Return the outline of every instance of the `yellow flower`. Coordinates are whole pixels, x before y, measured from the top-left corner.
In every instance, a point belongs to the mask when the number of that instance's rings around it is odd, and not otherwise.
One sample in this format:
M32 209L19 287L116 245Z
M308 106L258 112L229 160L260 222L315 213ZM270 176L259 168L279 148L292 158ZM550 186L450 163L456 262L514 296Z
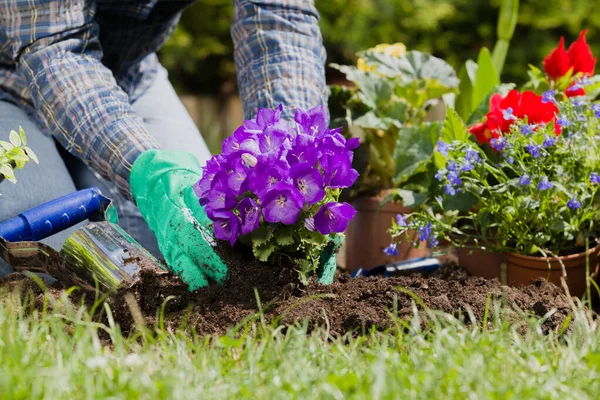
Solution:
M399 42L392 44L380 44L368 50L388 55L386 56L398 57L405 54L407 50L405 45Z
M357 61L357 69L364 72L370 72L375 70L376 68L376 66L375 65L369 66L364 58L360 57Z

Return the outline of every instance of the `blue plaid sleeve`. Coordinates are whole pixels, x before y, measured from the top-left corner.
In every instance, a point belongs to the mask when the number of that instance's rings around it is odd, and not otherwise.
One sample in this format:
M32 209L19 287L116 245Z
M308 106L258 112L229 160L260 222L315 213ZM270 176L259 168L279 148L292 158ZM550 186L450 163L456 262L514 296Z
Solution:
M129 187L129 173L133 162L142 151L158 147L130 106L128 95L119 87L111 71L101 63L102 52L98 36L98 28L94 21L90 2L85 0L71 0L36 2L25 0L5 0L0 3L0 22L11 46L10 50L18 72L25 77L38 118L66 149L83 160L102 175L115 182L121 192L130 198Z
M235 0L234 20L231 31L235 49L234 55L238 74L238 84L246 118L253 118L260 107L275 108L279 103L287 107L285 117L290 117L297 107L307 109L319 105L326 105L327 96L325 78L325 65L326 55L318 22L319 15L314 5L314 0Z

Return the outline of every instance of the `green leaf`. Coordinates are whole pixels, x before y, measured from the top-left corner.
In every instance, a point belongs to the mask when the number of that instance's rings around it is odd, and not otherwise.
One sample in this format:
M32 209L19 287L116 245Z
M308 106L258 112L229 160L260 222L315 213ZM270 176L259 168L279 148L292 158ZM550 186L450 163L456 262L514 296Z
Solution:
M261 225L257 230L253 231L250 235L252 240L253 246L259 246L265 244L270 241L273 237L273 228L270 226Z
M7 151L9 151L13 149L15 147L9 142L8 142L0 140L0 147L1 147Z
M589 77L590 84L585 87L586 95L589 99L594 100L600 95L600 75L596 75L590 78Z
M481 121L485 117L489 111L491 97L496 93L500 93L504 96L511 90L515 87L515 84L509 83L507 84L501 84L495 87L488 93L469 117L468 116L467 125L469 126L476 123Z
M352 124L363 128L372 129L380 129L385 130L389 129L393 122L393 120L386 118L381 118L377 115L375 111L369 111L360 117L356 118Z
M489 51L485 46L479 53L477 63L478 65L475 84L473 88L472 99L472 105L478 105L491 90L496 86L500 84L500 80Z
M460 84L454 70L448 63L441 59L428 54L417 51L410 51L403 55L396 57L377 52L365 51L358 54L362 57L369 63L377 64L377 71L382 74L395 78L400 77L405 83L417 80L426 80L435 79L442 83L445 87L456 88Z
M446 113L446 118L443 125L441 132L441 139L447 143L450 143L456 140L465 140L468 138L468 134L467 127L456 111L448 107Z
M283 226L279 228L274 232L274 237L277 244L281 246L286 246L290 245L294 243L294 239L293 235L295 231L295 226Z
M371 109L375 110L388 104L393 93L393 84L386 79L371 72L364 72L360 71L355 74L355 82L359 89L357 93L360 100Z
M22 144L23 145L25 146L27 144L26 137L25 133L22 127L20 125L19 127L19 134Z
M477 70L478 66L473 60L468 60L461 69L458 76L460 81L459 88L459 94L456 100L455 108L458 113L463 119L467 119L475 106L472 101L473 95L473 87L475 84Z
M36 155L30 147L24 146L23 149L29 158L30 158L37 164L39 164L39 161Z
M458 193L453 196L445 197L443 201L443 209L446 211L450 211L454 210L460 212L465 212L470 210L478 202L478 198L473 194L468 192Z
M411 208L415 208L422 204L427 198L427 193L418 193L413 191L400 189L393 190L393 195L394 199L400 200L404 206Z
M419 126L403 128L400 132L393 156L396 162L394 181L395 184L400 184L406 181L417 173L425 171L427 163L432 159L435 144L437 140L431 140L435 137L439 137L440 124L436 122L431 123L424 123Z
M18 133L16 131L12 130L11 130L9 134L9 139L10 141L13 146L18 147L21 145L21 140Z
M16 181L13 169L10 165L6 164L1 166L0 167L0 174L1 174L9 181L13 183L16 183Z
M275 250L275 244L272 242L268 242L261 245L253 245L253 253L256 258L260 261L263 262L267 262L269 258L273 253Z

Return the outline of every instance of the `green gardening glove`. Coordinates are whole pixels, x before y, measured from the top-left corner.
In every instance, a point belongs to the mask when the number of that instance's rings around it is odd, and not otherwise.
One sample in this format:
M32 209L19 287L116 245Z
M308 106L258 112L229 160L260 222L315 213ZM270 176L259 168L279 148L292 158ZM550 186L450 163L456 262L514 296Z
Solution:
M192 187L201 178L202 170L196 158L191 154L185 152L161 150L148 150L140 155L135 161L130 174L130 183L133 196L142 215L157 238L159 248L171 270L180 276L182 280L188 284L191 290L207 286L211 280L221 284L227 277L227 266L214 250L216 240L213 233L212 222L206 215ZM321 267L318 272L319 282L327 284L332 282L336 267L335 254L342 241L342 236L336 236L321 255Z
M202 170L196 157L185 152L160 150L150 150L141 154L134 163L130 175L130 184L133 197L142 215L157 238L159 248L171 270L180 276L189 286L190 290L208 286L210 279L221 284L227 275L227 267L214 250L215 240L212 229L212 223L200 205L199 200L193 190L193 185L201 178Z

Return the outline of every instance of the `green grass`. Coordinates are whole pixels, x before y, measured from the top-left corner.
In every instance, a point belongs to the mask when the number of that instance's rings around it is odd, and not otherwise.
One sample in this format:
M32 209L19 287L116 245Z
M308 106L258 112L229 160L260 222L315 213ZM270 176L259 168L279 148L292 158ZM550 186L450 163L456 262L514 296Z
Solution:
M5 296L0 303L0 399L50 399L133 398L155 399L242 398L344 398L501 399L510 398L575 399L598 398L600 391L600 331L580 314L571 334L541 334L540 320L521 318L511 324L500 321L498 310L491 310L487 330L467 326L446 315L435 314L423 329L417 319L393 333L375 333L359 338L332 339L325 329L309 334L300 326L286 331L261 324L260 319L247 327L249 333L205 339L181 332L142 329L134 336L125 339L116 326L95 324L85 310L65 306L59 311L30 314L16 296Z

